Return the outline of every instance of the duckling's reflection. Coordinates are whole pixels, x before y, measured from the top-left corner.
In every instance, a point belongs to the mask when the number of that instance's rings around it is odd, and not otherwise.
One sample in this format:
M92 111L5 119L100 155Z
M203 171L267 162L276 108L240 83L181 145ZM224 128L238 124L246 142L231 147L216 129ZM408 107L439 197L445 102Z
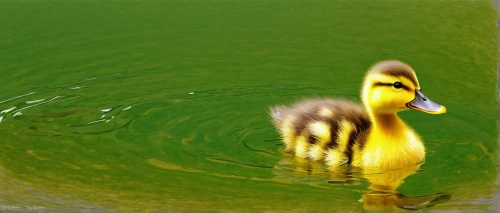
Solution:
M372 192L363 194L363 198L364 208L367 210L380 210L399 209L416 210L429 207L446 202L450 199L451 195L442 193L432 194L424 196L406 196L398 192L398 187L403 183L404 179L420 170L421 164L393 170L379 171L375 169L365 169L362 176L372 184L368 187Z
M439 193L422 196L406 196L397 191L407 177L412 175L419 171L421 164L416 165L404 168L384 171L368 168L363 169L350 167L326 167L320 162L308 160L291 156L287 156L282 159L277 167L282 171L287 170L303 178L310 177L324 183L324 181L330 184L358 184L363 179L370 181L369 192L363 194L362 199L364 209L370 211L380 211L404 209L409 210L417 210L434 206L434 205L447 202L451 197L449 194ZM277 175L291 175L278 172Z

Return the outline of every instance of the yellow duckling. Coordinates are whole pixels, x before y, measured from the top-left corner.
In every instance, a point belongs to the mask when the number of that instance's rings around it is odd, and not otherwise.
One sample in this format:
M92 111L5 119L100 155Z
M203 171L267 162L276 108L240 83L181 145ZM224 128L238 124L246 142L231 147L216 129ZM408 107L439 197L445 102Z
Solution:
M272 107L270 113L276 127L283 139L285 146L285 151L294 152L296 156L324 162L329 165L335 166L342 165L350 165L358 167L371 167L385 169L394 169L417 164L424 161L425 153L425 148L418 135L397 116L397 112L409 109L417 110L433 114L446 113L446 108L430 100L422 93L414 70L406 64L399 61L383 61L374 65L366 74L361 92L362 106L347 100L337 99L321 99L305 100L288 107L282 106Z

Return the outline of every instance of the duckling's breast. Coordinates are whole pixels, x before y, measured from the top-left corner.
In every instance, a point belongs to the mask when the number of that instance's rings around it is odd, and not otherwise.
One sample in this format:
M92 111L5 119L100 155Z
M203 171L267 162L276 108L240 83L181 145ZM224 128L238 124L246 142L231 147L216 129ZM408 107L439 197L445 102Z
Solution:
M367 134L371 124L362 106L349 101L343 100L328 99L326 100L310 100L301 102L290 107L278 107L271 110L271 114L274 119L276 127L282 136L285 147L285 151L292 152L299 157L325 161L328 165L350 165L355 158L359 158L365 142Z
M406 127L390 132L390 133L378 131L371 131L366 140L371 143L367 143L362 151L362 157L357 159L354 163L354 166L373 167L389 169L400 168L417 164L422 163L425 157L425 148L418 135L413 130L408 127Z

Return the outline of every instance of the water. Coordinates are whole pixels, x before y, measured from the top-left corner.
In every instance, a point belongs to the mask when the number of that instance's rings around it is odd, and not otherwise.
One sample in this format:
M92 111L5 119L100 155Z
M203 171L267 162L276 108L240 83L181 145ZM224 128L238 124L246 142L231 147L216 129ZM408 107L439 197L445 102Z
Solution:
M388 59L404 60L416 69L423 92L433 100L447 107L448 113L437 116L413 111L400 114L424 139L428 153L420 172L408 177L398 190L402 195L413 197L440 194L451 195L451 199L429 208L433 210L494 210L497 174L497 115L496 87L497 35L495 6L491 1L355 1L232 1L93 1L8 1L0 2L0 157L0 210L77 211L136 211L140 210L205 211L364 211L362 199L381 198L369 189L370 182L353 174L346 177L335 176L321 165L300 164L278 151L282 146L267 114L267 106L292 102L303 97L347 97L357 100L363 76L367 68L377 61Z

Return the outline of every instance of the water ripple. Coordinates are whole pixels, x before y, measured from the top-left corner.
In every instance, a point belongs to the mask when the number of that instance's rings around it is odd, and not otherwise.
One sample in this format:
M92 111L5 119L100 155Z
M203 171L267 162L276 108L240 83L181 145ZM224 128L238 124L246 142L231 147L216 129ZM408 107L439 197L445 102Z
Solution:
M1 99L0 106L0 128L9 129L12 133L25 136L45 137L54 144L61 140L49 138L70 136L80 141L73 145L86 150L91 149L85 141L101 141L103 137L108 138L103 147L112 146L113 141L120 141L116 149L143 159L146 164L153 165L157 168L166 168L170 165L201 171L212 168L211 174L239 177L249 175L250 170L241 170L227 169L236 166L272 169L279 158L276 143L271 140L275 137L275 131L270 126L266 110L272 98L287 91L297 97L306 96L315 91L320 95L325 89L299 85L236 85L212 88L202 85L167 85L150 83L148 87L136 87L148 83L140 81L147 75L150 80L156 75L165 75L160 70L147 70L142 72L127 71L86 77L82 79L42 88L34 88L30 91ZM71 168L84 166L76 161L66 162ZM242 105L252 104L251 108ZM164 76L158 79L168 79Z

